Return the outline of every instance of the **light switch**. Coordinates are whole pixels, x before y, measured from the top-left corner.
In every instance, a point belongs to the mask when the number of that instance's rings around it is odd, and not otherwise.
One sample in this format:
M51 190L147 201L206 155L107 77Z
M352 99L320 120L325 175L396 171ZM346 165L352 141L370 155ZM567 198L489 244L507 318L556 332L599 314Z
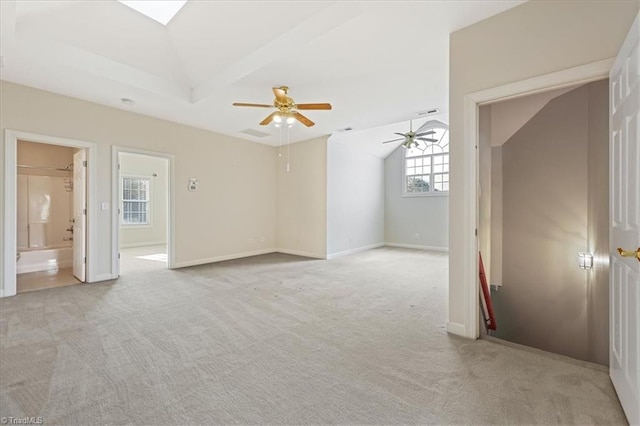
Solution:
M189 178L188 190L191 191L196 191L197 189L198 184L198 180L194 178Z

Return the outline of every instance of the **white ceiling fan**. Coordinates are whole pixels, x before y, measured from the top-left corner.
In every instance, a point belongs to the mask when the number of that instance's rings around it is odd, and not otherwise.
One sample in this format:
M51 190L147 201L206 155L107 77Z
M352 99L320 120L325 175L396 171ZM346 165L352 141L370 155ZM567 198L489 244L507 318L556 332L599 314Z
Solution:
M407 149L418 146L419 142L420 141L424 142L435 143L439 140L427 136L437 133L433 130L424 131L429 127L430 123L428 122L424 124L414 132L412 129L412 120L410 120L410 129L408 133L403 133L395 132L396 135L402 136L402 138L399 138L382 142L383 144L396 142L403 141L402 146Z

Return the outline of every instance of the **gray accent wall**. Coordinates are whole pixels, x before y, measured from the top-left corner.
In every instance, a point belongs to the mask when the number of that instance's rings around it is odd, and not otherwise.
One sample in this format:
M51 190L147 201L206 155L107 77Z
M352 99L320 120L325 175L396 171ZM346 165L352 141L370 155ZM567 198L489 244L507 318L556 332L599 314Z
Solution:
M607 81L586 85L553 99L502 146L502 287L494 295L498 326L496 337L580 359L604 364L608 363L608 194ZM593 251L603 260L591 272L577 268L577 254L581 251Z
M403 197L402 192L403 173L402 162L404 158L404 149L399 147L385 159L385 243L413 246L420 246L424 248L436 248L444 250L448 249L448 231L449 227L448 214L448 196Z
M588 251L594 253L594 267L588 274L588 300L587 309L589 352L589 359L600 364L609 365L609 254L610 250L609 241L609 162L608 139L609 135L608 80L604 80L588 85L588 94L589 98L588 111L588 201L587 209L588 229Z
M327 148L327 256L345 253L384 244L384 160L347 145L328 140Z

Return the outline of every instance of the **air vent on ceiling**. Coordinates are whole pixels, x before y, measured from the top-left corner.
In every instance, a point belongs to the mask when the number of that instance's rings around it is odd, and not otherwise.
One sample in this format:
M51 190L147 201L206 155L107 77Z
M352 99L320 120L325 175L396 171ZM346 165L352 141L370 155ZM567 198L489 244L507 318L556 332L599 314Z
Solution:
M351 127L346 127L338 130L344 132L348 131L352 131L354 129Z
M243 130L240 132L254 137L256 137L263 138L271 135L269 134L261 131L248 128L248 129Z
M438 108L434 108L432 109L426 110L417 112L416 115L419 116L424 116L431 115L435 114L439 112L439 110Z

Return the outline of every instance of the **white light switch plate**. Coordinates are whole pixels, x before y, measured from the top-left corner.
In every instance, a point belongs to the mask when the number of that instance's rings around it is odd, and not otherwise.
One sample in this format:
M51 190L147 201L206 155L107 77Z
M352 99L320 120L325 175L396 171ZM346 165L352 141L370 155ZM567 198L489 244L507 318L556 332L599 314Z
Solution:
M196 191L197 189L198 184L198 180L194 178L189 178L188 190L191 191Z

